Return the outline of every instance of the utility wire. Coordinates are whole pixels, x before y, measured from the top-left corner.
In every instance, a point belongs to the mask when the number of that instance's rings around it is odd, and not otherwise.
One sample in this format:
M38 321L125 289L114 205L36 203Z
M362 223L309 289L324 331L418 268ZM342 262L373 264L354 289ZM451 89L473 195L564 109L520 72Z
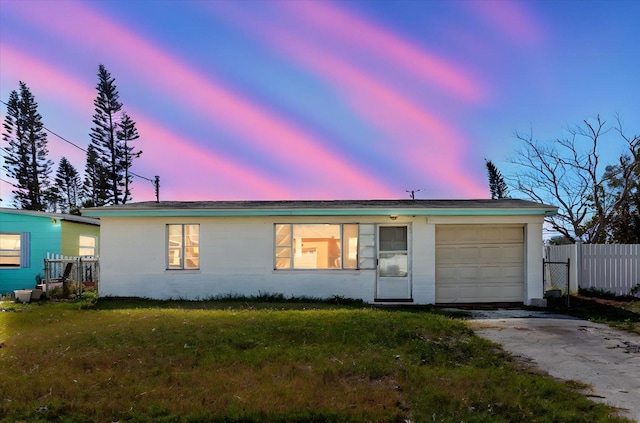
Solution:
M72 142L63 137L56 133L52 131L43 125L43 128L50 133L55 136L82 151L86 153L88 151L87 150Z
M0 181L4 182L16 188L21 188L17 186L11 182L2 178L0 178Z
M72 142L51 130L45 126L43 124L43 129L65 142L86 153L88 151L87 150ZM154 184L155 186L156 182L156 181L146 177L140 175L131 171L128 172L132 175L148 181ZM1 103L7 106L9 105L5 102L6 101L1 100L0 101ZM8 153L7 149L2 148L2 149Z

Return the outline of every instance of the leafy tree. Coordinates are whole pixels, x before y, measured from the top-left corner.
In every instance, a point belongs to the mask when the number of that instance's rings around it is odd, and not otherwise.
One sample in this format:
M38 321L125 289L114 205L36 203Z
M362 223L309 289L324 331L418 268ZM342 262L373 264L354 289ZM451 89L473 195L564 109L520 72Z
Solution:
M629 207L633 202L634 174L637 187L637 171L639 165L637 153L640 136L629 136L625 132L619 115L613 128L598 116L567 130L567 134L549 142L541 142L535 139L532 134L523 134L516 132L516 136L523 144L511 162L519 168L510 179L516 190L532 200L559 206L558 215L545 219L559 234L574 242L578 240L588 243L599 243L612 241L612 223L628 203ZM600 148L603 141L608 149L620 143L625 150L619 164L605 169L601 161Z
M563 236L553 236L549 241L549 245L567 245L575 243L571 240Z
M13 204L18 208L30 210L44 211L46 207L44 192L50 185L49 175L52 168L53 162L48 159L47 136L38 109L38 105L25 82L19 81L19 92L14 90L10 94L7 106L7 112L3 126L4 130L2 138L8 144L5 148L7 152L4 167L7 171L7 175L16 180Z
M640 244L640 143L636 136L634 154L622 154L617 165L606 166L604 178L615 199L619 200L618 207L613 210L608 223L607 241L614 243L627 244Z
M492 199L497 199L508 198L508 187L501 173L493 163L489 160L485 159L488 175L489 186Z
M131 194L130 185L132 181L132 177L130 173L133 158L138 158L142 153L142 151L133 151L136 149L128 143L138 139L139 135L135 123L126 112L122 113L122 114L117 133L118 140L122 143L120 147L121 166L124 171L124 190L122 200L123 204L132 198Z
M79 212L79 200L81 188L80 177L77 171L64 155L60 160L56 174L55 181L60 197L60 205L61 211L76 214Z

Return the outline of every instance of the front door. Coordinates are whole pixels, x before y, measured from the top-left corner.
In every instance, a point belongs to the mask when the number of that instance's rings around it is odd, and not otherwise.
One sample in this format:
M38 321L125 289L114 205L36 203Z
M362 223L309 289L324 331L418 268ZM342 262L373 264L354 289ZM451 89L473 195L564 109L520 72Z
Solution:
M376 285L376 300L381 301L406 301L412 299L409 245L410 246L408 225L378 226L377 282Z

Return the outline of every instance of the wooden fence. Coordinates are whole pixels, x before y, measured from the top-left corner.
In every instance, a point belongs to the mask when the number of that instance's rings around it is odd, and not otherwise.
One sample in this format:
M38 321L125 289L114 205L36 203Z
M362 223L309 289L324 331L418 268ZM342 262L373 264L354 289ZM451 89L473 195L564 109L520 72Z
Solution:
M570 289L575 292L578 288L600 290L614 293L618 295L629 295L633 289L640 285L640 244L583 244L579 243L574 245L550 246L545 247L545 261L566 261L570 258Z

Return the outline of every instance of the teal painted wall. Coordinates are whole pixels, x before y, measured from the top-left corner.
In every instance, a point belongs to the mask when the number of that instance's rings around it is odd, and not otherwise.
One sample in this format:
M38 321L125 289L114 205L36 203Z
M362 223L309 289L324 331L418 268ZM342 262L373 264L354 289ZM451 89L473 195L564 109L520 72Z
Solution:
M27 215L10 213L0 211L0 233L13 233L30 232L30 266L26 268L0 268L0 293L5 294L17 289L30 289L36 286L36 275L40 274L44 277L44 261L47 252L52 253L60 253L61 237L61 221L57 219L54 224L52 217Z

